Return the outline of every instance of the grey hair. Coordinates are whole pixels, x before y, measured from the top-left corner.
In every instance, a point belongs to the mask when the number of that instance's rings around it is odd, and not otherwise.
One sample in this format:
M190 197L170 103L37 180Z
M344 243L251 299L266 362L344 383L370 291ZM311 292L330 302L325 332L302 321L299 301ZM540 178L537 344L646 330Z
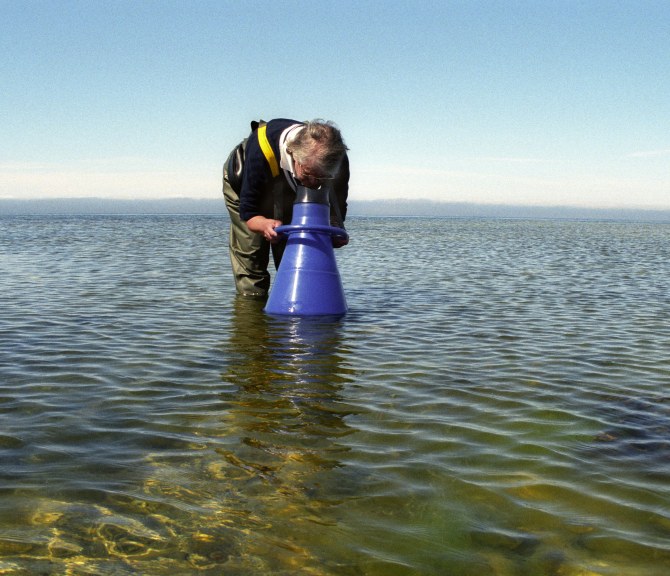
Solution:
M296 161L302 164L307 163L314 169L330 177L336 173L343 157L348 149L344 142L340 131L333 122L318 119L306 122L304 128L297 133L288 150Z

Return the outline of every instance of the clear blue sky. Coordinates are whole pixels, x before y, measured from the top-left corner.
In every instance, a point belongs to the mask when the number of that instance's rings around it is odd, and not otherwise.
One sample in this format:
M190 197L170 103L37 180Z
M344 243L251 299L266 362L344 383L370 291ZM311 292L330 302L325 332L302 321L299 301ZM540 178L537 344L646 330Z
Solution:
M118 0L114 1L0 0L0 198L80 197L139 198L176 197L219 198L221 165L233 145L246 135L250 119L281 117L333 119L340 127L350 148L352 168L351 197L358 199L410 198L514 204L670 208L670 4L667 0L373 1Z

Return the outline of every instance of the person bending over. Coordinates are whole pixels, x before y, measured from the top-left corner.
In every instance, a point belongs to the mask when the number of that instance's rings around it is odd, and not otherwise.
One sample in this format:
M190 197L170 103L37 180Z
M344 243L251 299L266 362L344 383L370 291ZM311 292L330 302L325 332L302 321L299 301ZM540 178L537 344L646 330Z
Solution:
M347 208L349 165L346 146L339 130L333 123L320 120L303 122L287 119L275 119L267 122L252 122L250 135L234 148L224 165L223 178L223 193L230 218L229 252L237 291L242 296L267 297L270 288L269 255L271 248L275 267L279 267L287 238L275 231L278 226L291 222L295 193L298 185L316 189L327 186L330 203L330 224L343 229ZM338 248L349 241L339 237L333 239L333 245Z

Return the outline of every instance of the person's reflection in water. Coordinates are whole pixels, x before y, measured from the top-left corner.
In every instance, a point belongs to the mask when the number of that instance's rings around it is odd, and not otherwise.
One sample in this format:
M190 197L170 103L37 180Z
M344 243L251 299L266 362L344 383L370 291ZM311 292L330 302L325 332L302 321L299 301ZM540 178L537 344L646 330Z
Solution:
M340 338L341 327L338 322L306 318L272 318L263 313L261 301L237 297L235 304L231 336L224 352L230 366L221 378L239 387L235 397L228 400L231 407L226 416L223 445L219 452L224 457L222 472L245 503L246 509L243 521L249 529L249 553L277 563L277 568L295 568L294 564L319 566L320 548L333 555L337 507L347 495L347 480L339 460L347 450L337 440L350 431L343 418L353 411L344 403L341 393L343 385L351 381L351 372L346 365L347 350Z

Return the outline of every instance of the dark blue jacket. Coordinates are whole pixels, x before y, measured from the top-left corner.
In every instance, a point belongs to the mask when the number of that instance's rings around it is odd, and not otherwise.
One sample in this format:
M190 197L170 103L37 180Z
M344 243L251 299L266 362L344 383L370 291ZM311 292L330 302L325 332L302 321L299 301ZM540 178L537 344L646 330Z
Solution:
M257 215L262 215L269 218L279 217L283 223L288 224L292 213L292 205L295 195L282 169L276 179L272 177L271 170L259 144L257 132L254 130L249 136L246 147L242 183L240 193L240 217L245 221ZM345 154L340 170L332 182L334 196L337 200L337 207L331 206L331 221L333 225L342 226L346 216L348 192L349 170L348 158ZM275 119L267 122L266 135L279 165L280 160L279 139L283 131L290 126L301 122L288 119ZM284 199L283 215L276 215L274 205L273 190L279 190ZM338 207L341 217L341 222L336 216Z

